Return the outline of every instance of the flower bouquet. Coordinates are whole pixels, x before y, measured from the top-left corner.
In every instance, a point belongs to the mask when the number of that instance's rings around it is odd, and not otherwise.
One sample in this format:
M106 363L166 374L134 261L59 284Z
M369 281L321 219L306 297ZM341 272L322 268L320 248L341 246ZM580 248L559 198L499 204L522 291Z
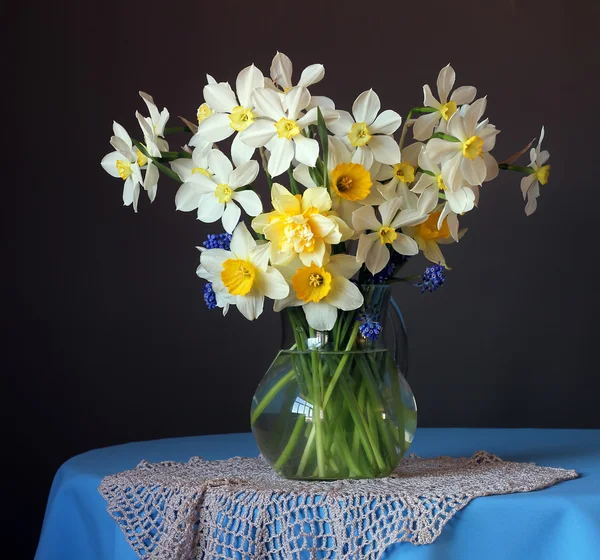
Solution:
M204 298L209 309L220 307L225 315L233 305L249 321L260 317L267 297L284 318L283 346L255 393L250 423L262 453L279 473L292 478L340 479L390 475L408 449L416 429L416 403L406 380L406 342L404 325L389 292L391 283L403 282L431 292L443 285L447 265L440 246L460 241L467 229L459 227L459 219L478 206L481 186L505 170L523 174L521 185L527 215L535 211L541 187L549 181L548 151L542 151L543 127L537 147L527 146L500 164L492 155L499 130L485 118L486 102L471 85L454 88L455 72L448 64L437 77L437 96L425 84L423 104L410 110L405 120L393 110L381 110L380 97L371 89L358 95L350 112L338 109L330 98L312 95L308 90L324 78L324 67L318 63L307 67L294 84L291 59L277 52L267 77L252 64L237 74L235 88L208 75L195 123L181 117L183 126L167 128L168 110L159 111L151 96L140 91L150 116L136 115L143 137L136 141L115 121L111 141L114 150L101 161L106 172L124 181L123 202L137 211L141 187L153 202L161 172L180 185L175 195L176 210L196 213L200 222L221 222L225 232L209 235L201 247L197 275L205 281ZM405 261L421 252L432 263L421 276L399 276ZM271 196L266 213L256 188L261 167ZM165 137L179 132L192 134L181 150L171 151ZM530 163L525 167L513 163L530 149ZM252 218L249 228L241 219L242 211ZM217 144L226 141L231 159Z

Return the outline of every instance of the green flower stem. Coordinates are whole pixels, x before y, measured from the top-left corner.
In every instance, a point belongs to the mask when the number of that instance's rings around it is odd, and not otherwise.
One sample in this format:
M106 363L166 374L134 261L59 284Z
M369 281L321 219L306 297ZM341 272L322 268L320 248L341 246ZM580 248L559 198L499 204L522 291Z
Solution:
M289 169L288 170L288 174L290 185L290 187L291 193L295 195L300 193L297 182L293 175L293 165L290 165Z
M175 151L168 151L164 152L161 152L161 159L165 159L170 161L173 160L183 158L187 159L191 159L192 155L190 153L182 151L183 152Z
M252 414L251 421L251 425L255 425L254 424L260 415L277 394L291 381L296 373L294 369L291 369L275 384L273 386L261 400Z
M325 121L320 108L317 106L317 124L319 136L321 143L322 154L323 170L323 187L328 188L329 179L328 166L328 134Z
M432 139L436 138L445 140L450 142L454 142L456 143L461 141L459 139L455 137L441 132L437 132L432 135L431 138Z
M414 113L424 114L425 113L431 113L436 111L438 109L427 107L413 107L409 112L405 120L404 121L401 136L399 142L399 146L400 150L402 150L409 125L410 127L409 121Z
M306 467L307 462L311 454L313 443L315 437L315 433L314 424L313 424L310 431L303 454L296 473L298 477L303 476L304 471Z
M136 140L132 139L133 144L140 150L140 152L155 164L157 168L161 171L166 175L173 179L180 184L183 183L179 177L175 172L158 161L157 159L150 156L143 144Z
M535 171L533 168L529 167L518 166L505 164L506 163L501 163L499 164L498 165L499 169L513 171L527 174L528 175L535 173Z
M395 404L395 418L397 427L398 439L402 454L406 452L405 430L404 417L404 410L402 394L400 386L400 381L398 375L390 374L391 384L391 390L394 398L393 400Z
M193 132L190 128L186 126L181 126L183 127L173 127L165 128L164 130L164 134L166 135L183 132Z
M258 149L260 153L262 166L266 176L269 189L270 190L271 188L273 183L272 178L268 171L268 163L266 158L264 146Z
M325 459L322 422L321 413L321 386L319 357L317 351L312 351L311 355L313 382L313 413L312 418L315 426L318 473L321 478L325 475ZM310 328L309 333L312 339L315 335L314 329Z
M417 167L417 172L421 172L427 174L431 176L435 176L435 173L431 171L420 168L422 167Z
M305 425L305 419L304 415L298 415L296 422L289 440L275 464L274 467L277 471L285 465L297 443Z

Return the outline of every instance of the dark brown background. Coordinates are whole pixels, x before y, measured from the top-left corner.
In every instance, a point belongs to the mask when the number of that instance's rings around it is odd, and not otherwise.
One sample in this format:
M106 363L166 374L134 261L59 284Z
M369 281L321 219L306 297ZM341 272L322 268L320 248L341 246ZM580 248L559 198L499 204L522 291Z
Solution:
M4 18L5 38L14 37L4 51L10 102L5 105L3 207L5 235L5 335L6 422L15 440L9 454L35 470L28 482L29 500L20 501L40 522L53 474L64 460L88 449L135 440L248 430L248 407L254 389L277 349L279 318L271 312L249 324L234 311L226 319L204 308L201 281L196 278L197 250L206 233L220 230L174 210L175 184L161 179L156 202L151 207L143 193L138 216L121 204L121 182L105 174L98 163L108 150L112 119L135 131L134 110L145 109L136 91L145 90L174 115L195 116L207 72L233 83L238 70L254 61L266 73L275 50L287 53L295 63L296 75L309 63L323 62L327 78L312 91L334 97L339 107L349 108L357 94L373 86L385 107L404 113L421 102L423 83L434 84L439 68L452 61L460 85L472 84L488 96L490 120L501 130L495 154L500 160L530 141L545 124L553 174L540 199L538 213L526 219L517 175L504 175L483 188L480 207L462 220L471 230L461 243L446 250L453 270L441 292L422 295L408 287L396 290L411 335L411 384L419 402L420 426L599 427L597 369L598 142L596 125L599 104L597 3L555 0L387 2L146 2L23 2ZM22 540L33 552L39 529L35 518L21 524ZM408 271L419 273L426 263L413 258Z

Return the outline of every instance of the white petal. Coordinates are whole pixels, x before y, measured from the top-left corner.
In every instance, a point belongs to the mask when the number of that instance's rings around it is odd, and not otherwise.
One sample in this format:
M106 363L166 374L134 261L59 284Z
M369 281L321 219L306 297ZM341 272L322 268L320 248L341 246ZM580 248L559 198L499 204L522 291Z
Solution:
M262 147L271 141L276 134L276 130L273 121L268 119L259 119L238 135L242 142L254 148Z
M340 136L348 134L351 128L354 123L354 120L348 111L338 110L339 117L337 120L333 121L327 125L328 129L333 133Z
M308 188L316 187L317 186L310 175L309 170L309 166L303 164L299 164L293 171L293 175L296 181Z
M138 93L145 103L151 116L152 122L158 122L159 118L159 113L156 105L154 101L152 96L144 92L140 91Z
M170 162L170 165L173 170L179 177L182 181L186 181L192 174L192 171L196 165L192 159L188 158L181 158ZM207 163L206 165L203 167L207 167Z
M293 69L291 60L283 53L278 52L273 59L270 69L270 74L272 81L283 89L287 89L292 87L292 69Z
M116 178L120 178L120 176L116 166L116 162L123 159L123 155L116 151L108 154L102 159L101 164L104 170L112 176Z
M310 101L310 92L304 87L297 86L290 89L284 96L284 107L288 113L288 118L292 120L297 120L300 112L306 108Z
M350 161L351 157L351 153L340 139L333 136L329 136L328 143L328 166L329 170L333 170L338 164Z
M236 299L236 306L245 318L249 320L255 320L261 315L264 307L264 296L254 292L252 289L246 296L238 296Z
M373 153L368 145L357 148L354 153L352 157L352 162L360 164L367 169L370 169L373 164L374 160Z
M372 137L367 145L371 150L376 161L386 164L394 164L400 161L400 153L399 146L391 136L378 135Z
M241 214L241 210L233 200L225 204L225 210L222 216L222 223L224 228L228 233L232 233L237 225L239 221Z
M439 263L445 266L446 265L445 260L438 245L432 240L428 240L422 249L424 256L430 261L434 263Z
M537 198L539 195L539 183L536 181L533 185L527 192L527 203L525 207L525 212L527 216L531 215L537 208Z
M437 178L423 172L417 182L411 190L413 193L417 193L419 194L423 192L427 188L434 184L437 185Z
M457 112L453 114L447 124L449 134L463 141L469 138L474 135L474 130L468 133L466 123L463 116Z
M125 141L120 138L116 136L112 136L110 140L111 145L120 153L122 154L124 158L131 162L137 160L132 150Z
M420 213L425 215L431 213L435 208L437 204L439 196L438 194L439 192L437 184L430 186L423 192L419 198L418 206L418 210Z
M388 200L379 206L379 210L381 217L381 223L386 226L388 226L392 224L396 215L401 208L402 200L399 196Z
M379 112L381 105L378 95L371 89L360 94L353 104L352 113L357 123L358 122L365 122L369 126L374 122L376 117Z
M307 138L300 134L298 134L293 139L295 146L295 159L304 164L314 168L319 152L319 145L316 140Z
M477 91L475 87L471 86L462 86L456 89L455 89L450 98L453 101L458 105L468 104L472 102L476 95Z
M231 172L228 178L225 182L232 188L239 188L250 184L255 180L259 172L259 165L257 161L253 160L252 161L248 161L242 164Z
M280 271L272 267L269 267L266 272L262 272L259 276L258 283L259 290L266 296L274 300L279 300L288 297L290 290L289 286L282 275Z
M123 191L122 196L124 205L128 206L132 204L134 200L134 191L136 187L136 183L130 175L125 181L123 187Z
M368 270L373 274L380 272L388 264L390 257L390 253L386 245L376 241L370 249L365 262Z
M228 114L222 113L215 113L201 122L198 127L198 132L193 136L192 142L196 138L200 139L202 143L211 142L218 142L227 138L233 134L236 131L230 126L231 122ZM195 143L190 145L197 145Z
M360 264L354 256L346 254L337 254L331 256L330 260L326 267L327 270L334 276L338 276L350 279L360 268Z
M201 195L198 205L198 212L197 216L199 220L205 223L211 223L215 222L221 218L225 209L223 204L211 193Z
M268 162L268 172L272 177L276 177L286 171L289 167L294 156L294 141L276 137L270 144L273 147L270 158Z
M521 180L520 185L524 200L529 189L537 178L535 174L533 173L523 177Z
M343 311L350 311L358 308L363 304L364 299L362 294L356 285L344 277L340 276L334 276L331 283L331 289L325 298L325 302Z
M462 169L461 164L464 158L461 151L459 151L450 159L444 162L441 172L444 184L451 190L458 190L463 184L463 178L461 170Z
M402 120L401 116L393 110L385 110L378 116L372 124L368 127L371 134L392 134L400 127Z
M214 149L209 153L208 160L209 169L214 173L215 182L228 184L227 183L232 172L233 167L228 158L220 150Z
M485 97L480 99L479 99L470 105L468 109L464 118L465 120L465 130L468 135L471 136L474 134L477 124L483 115L485 111L487 103L487 98Z
M433 133L434 128L442 117L439 111L435 111L435 112L423 114L417 118L413 126L413 132L414 138L421 141L425 141L429 139Z
M157 185L159 178L159 172L157 167L153 164L149 162L144 178L144 182L143 184L144 188L148 193L149 198L152 203L155 200Z
M124 127L115 121L113 121L113 129L114 135L124 141L127 146L131 149L132 147L132 142L130 137Z
M393 241L392 245L394 250L400 254L409 256L418 254L419 248L415 240L407 235L400 233L399 232L397 238Z
M431 91L431 87L427 84L423 86L423 106L428 107L439 109L441 106L440 102L435 98Z
M464 187L456 191L447 191L446 194L447 201L450 208L454 213L461 214L471 211L474 208L475 196L474 192L468 187Z
M189 176L186 182L194 184L198 190L199 194L214 193L216 187L216 183L210 178L201 173L197 173Z
M175 196L175 200L176 210L187 212L192 211L197 209L199 204L200 199L203 193L199 191L198 187L194 183L184 182L179 188Z
M250 216L256 216L261 213L263 209L261 201L257 193L251 190L241 191L242 192L235 191L232 196L233 199L240 203L246 213Z
M453 157L457 152L461 155L460 153L462 149L460 142L452 142L436 138L434 138L427 143L426 150L427 155L431 160L432 162L437 163L447 160Z
M337 309L333 306L323 301L317 302L319 303L310 302L304 305L303 308L309 326L318 331L329 331L333 329L337 318Z
M335 103L330 98L323 96L316 96L312 95L311 100L307 108L308 109L315 107L319 107L323 110L324 109L330 109L335 110ZM306 84L301 84L304 85Z
M443 104L447 102L449 94L454 84L455 80L455 73L452 67L449 64L441 70L438 76L437 82L437 86L438 94L440 97L440 102Z
M452 239L453 238L457 243L461 237L466 233L466 229L464 229L460 233L458 229L459 227L458 216L454 213L449 213L447 220ZM441 223L440 226L438 229L441 229Z
M374 244L380 244L378 234L375 232L372 233L360 235L357 248L356 257L356 261L360 264L364 263L367 259L369 254L373 248Z
M243 222L240 222L233 233L230 245L230 250L237 258L245 260L248 259L251 250L257 246L256 242L246 226Z
M241 140L240 134L236 134L232 143L231 148L231 152L233 163L237 166L239 166L246 162L250 160L254 154L255 148L245 143Z
M352 217L352 226L355 231L360 232L367 230L379 230L382 224L377 220L373 206L363 206L353 212Z
M438 166L432 161L430 154L428 150L430 143L425 145L425 149L421 150L418 160L418 166L424 169L432 172L436 175L440 175L440 170Z
M479 156L472 160L466 158L462 158L461 167L461 171L464 178L470 185L481 185L486 177L487 171L486 164L482 157ZM451 190L455 190L454 186Z
M486 166L486 176L484 181L490 181L496 178L499 173L499 169L498 164L494 157L490 154L486 152L482 154L483 159Z
M325 72L324 66L321 64L313 64L304 69L301 75L300 79L298 83L299 86L308 87L314 84L319 82L323 79Z
M210 274L215 275L219 275L223 269L222 263L231 258L235 258L235 256L232 252L221 249L211 249L202 252L200 256L200 262L202 267Z
M203 92L204 98L207 104L217 113L230 112L238 103L234 93L229 85L221 83L219 84L209 84L204 87Z
M236 81L236 90L238 99L241 106L248 108L251 106L251 95L253 90L264 86L264 78L259 69L252 64L241 71L238 75Z
M277 121L284 116L284 110L281 101L281 97L278 92L264 88L258 88L253 91L252 96L252 100L257 111L262 116L267 117L275 121Z

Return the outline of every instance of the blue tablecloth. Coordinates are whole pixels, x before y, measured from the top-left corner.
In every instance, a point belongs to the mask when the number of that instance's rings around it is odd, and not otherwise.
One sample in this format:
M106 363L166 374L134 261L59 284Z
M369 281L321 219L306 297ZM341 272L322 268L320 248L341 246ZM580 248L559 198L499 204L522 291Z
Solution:
M425 457L442 455L471 456L476 450L486 450L504 459L578 470L582 477L536 492L477 498L452 518L435 543L423 546L400 543L388 548L384 560L462 559L477 558L493 559L600 560L600 430L474 429L447 429L419 428L410 451ZM106 511L106 503L96 490L104 476L133 468L143 459L152 462L168 460L185 461L196 454L210 460L241 456L256 456L258 451L251 434L229 434L133 443L91 451L70 459L57 472L51 489L42 531L35 560L135 560L137 556L130 548L117 525Z

